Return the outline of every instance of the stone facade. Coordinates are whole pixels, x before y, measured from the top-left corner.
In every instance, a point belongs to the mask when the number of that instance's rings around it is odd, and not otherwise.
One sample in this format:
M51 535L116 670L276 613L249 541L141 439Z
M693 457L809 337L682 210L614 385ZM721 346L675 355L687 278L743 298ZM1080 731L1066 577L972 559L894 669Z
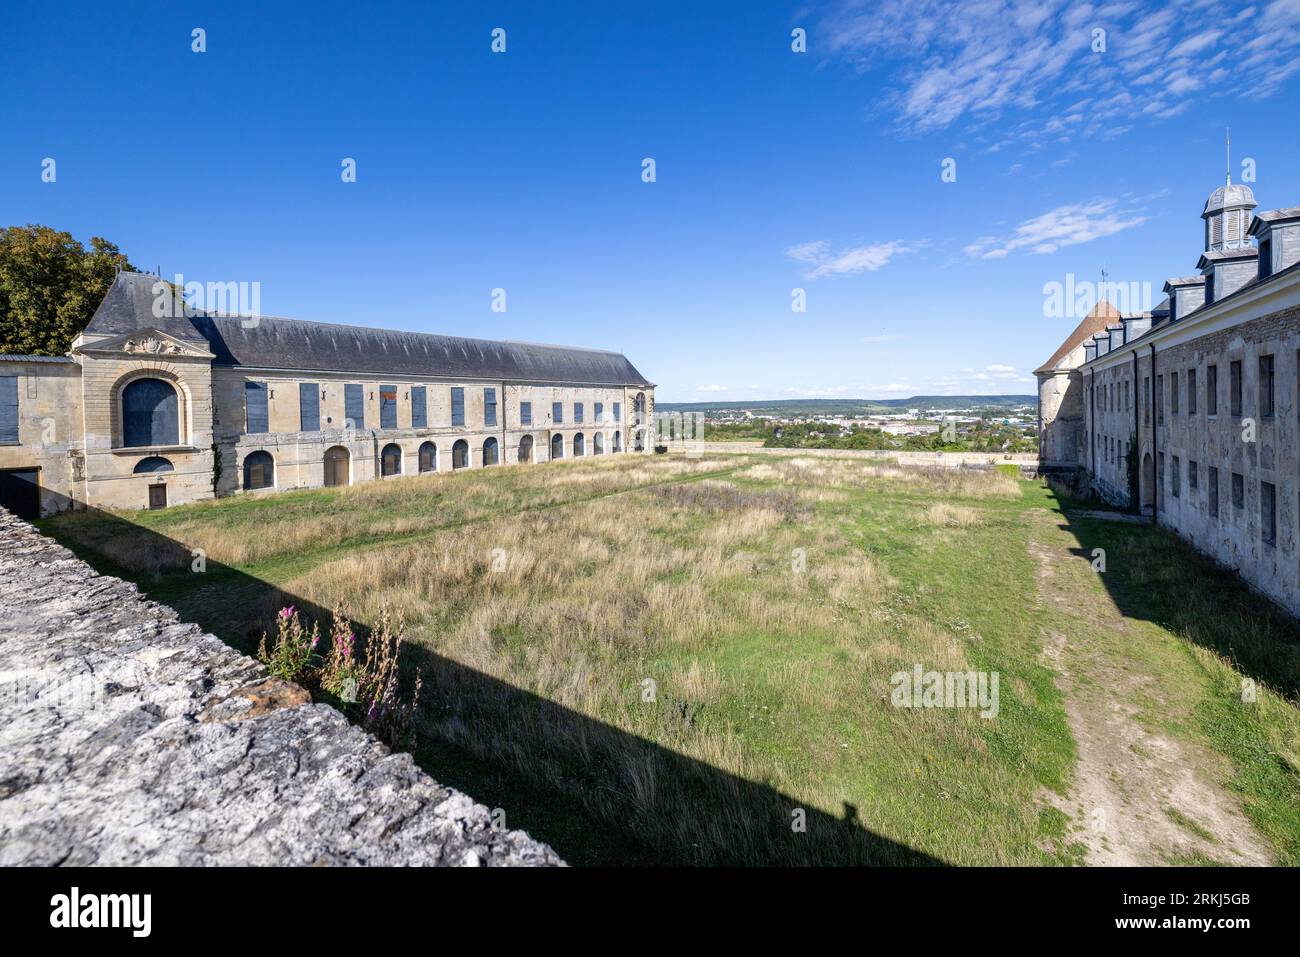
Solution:
M0 377L16 380L18 441L0 441L0 504L23 512L31 484L42 516L71 507L146 508L236 494L368 481L382 477L575 457L652 450L654 388L620 355L589 350L452 338L281 320L232 320L184 311L182 315L155 314L157 277L122 272L67 358L0 356ZM127 392L138 379L160 384L167 400L152 412L166 441L128 441L128 416L140 417ZM463 412L453 425L453 393L463 396ZM417 393L424 398L425 421L415 422ZM345 394L357 397L350 420ZM313 395L317 408L304 410L305 397ZM250 410L250 394L266 408ZM495 397L495 416L489 415L488 396Z
M1264 238L1268 261L1241 247L1246 211L1254 197L1240 186L1231 188L1226 213L1221 189L1207 202L1207 214L1227 223L1207 230L1207 242L1216 243L1201 258L1207 277L1170 280L1165 287L1172 298L1145 317L1125 317L1122 327L1085 343L1083 361L1073 368L1083 402L1083 448L1074 463L1094 492L1116 504L1136 508L1174 531L1279 604L1300 616L1300 242L1300 209L1261 213L1248 235ZM1292 259L1278 258L1277 249L1294 249ZM1243 261L1257 271L1249 278L1240 272ZM1197 290L1195 299L1180 298L1189 287Z

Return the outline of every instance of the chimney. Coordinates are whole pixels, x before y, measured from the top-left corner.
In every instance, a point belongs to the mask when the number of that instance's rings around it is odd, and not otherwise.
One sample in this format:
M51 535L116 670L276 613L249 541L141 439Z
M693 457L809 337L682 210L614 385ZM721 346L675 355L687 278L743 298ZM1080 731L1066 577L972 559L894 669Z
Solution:
M1258 278L1264 279L1300 262L1300 206L1258 213L1252 221L1249 233L1258 243Z
M1169 279L1162 289L1168 295L1170 304L1169 321L1172 323L1180 320L1204 304L1206 297L1205 285L1206 281L1205 275Z

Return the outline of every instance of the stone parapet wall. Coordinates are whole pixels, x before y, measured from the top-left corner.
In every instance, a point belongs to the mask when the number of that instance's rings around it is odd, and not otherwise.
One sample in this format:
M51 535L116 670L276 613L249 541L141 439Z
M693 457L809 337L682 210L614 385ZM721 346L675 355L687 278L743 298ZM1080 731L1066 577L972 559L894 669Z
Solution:
M490 809L428 777L407 754L393 752L327 705L311 703L305 690L269 677L261 666L161 605L143 598L132 584L100 574L28 525L0 508L0 795L0 865L561 865L556 852L522 832L493 828Z

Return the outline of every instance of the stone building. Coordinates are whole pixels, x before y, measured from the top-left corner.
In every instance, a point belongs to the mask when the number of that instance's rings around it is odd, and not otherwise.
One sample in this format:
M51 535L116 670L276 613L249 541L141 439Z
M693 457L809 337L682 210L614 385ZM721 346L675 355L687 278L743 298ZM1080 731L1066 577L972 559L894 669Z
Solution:
M0 356L0 504L28 517L74 507L152 508L228 495L361 482L377 478L649 449L655 387L621 354L595 350L403 332L275 318L213 316L172 302L171 286L153 275L122 272L64 357Z
M1202 213L1204 241L1197 274L1169 279L1163 287L1168 298L1148 314L1108 316L1103 328L1090 331L1081 326L1038 374L1040 391L1040 438L1051 457L1076 470L1089 487L1116 504L1134 506L1177 533L1292 612L1300 611L1300 206L1258 213L1252 189L1229 181L1212 193Z

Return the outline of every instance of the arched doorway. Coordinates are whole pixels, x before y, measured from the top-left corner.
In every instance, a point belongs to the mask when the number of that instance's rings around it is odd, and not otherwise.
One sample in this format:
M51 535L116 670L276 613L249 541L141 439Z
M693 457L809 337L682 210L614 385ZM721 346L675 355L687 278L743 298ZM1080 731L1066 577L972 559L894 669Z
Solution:
M462 439L456 441L453 447L453 470L465 468L469 466L469 447L466 440Z
M593 451L595 455L600 455L604 453L604 433L598 432L593 435Z
M419 447L418 462L418 469L420 473L428 472L437 470L437 448L435 443L426 441Z
M533 437L530 435L526 435L520 440L518 451L518 461L521 463L528 463L532 461L533 445Z
M381 457L381 475L385 477L402 474L402 450L396 443L390 443L384 447Z
M644 451L644 430L638 430L635 434L633 450L637 452Z
M559 434L555 434L552 438L551 443L551 451L550 456L552 460L562 459L564 456L564 449L563 436Z
M486 467L497 464L499 460L499 445L495 438L490 437L485 440L482 450L482 454L483 466Z
M621 431L616 430L613 435L613 441L612 450L614 453L618 453L622 451Z
M350 484L350 454L346 448L339 446L334 446L327 450L324 457L324 486L345 486Z
M274 460L270 452L259 450L248 454L244 459L243 472L243 489L248 490L254 490L274 487Z
M1143 513L1150 514L1153 509L1155 499L1156 479L1154 461L1149 451L1143 454L1139 483L1140 487L1139 492L1140 506Z
M585 455L585 436L581 433L576 433L573 438L573 453L575 457L580 457Z

